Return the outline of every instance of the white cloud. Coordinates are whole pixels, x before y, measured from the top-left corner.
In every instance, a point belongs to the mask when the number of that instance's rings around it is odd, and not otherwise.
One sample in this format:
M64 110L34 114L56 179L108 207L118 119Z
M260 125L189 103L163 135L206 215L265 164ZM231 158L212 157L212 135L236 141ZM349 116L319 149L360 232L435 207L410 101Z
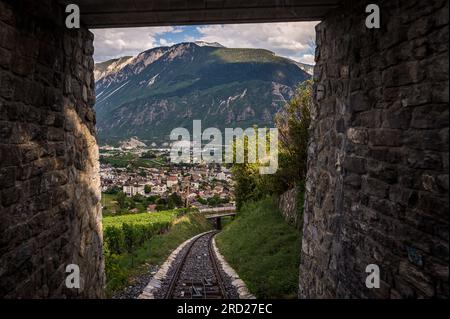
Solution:
M315 64L314 57L315 59L315 55L311 54L304 54L304 56L303 54L300 58L296 59L304 63L309 64Z
M104 61L113 58L128 55L135 55L145 50L163 44L156 42L156 36L173 31L178 32L179 28L175 28L170 26L168 27L156 27L134 28L102 29L91 30L94 34L94 47L95 49L94 58L96 62Z
M197 33L186 27L178 26L133 28L101 29L92 30L95 37L94 43L95 51L94 58L96 62L104 61L109 59L127 55L135 55L145 50L159 46L169 46L175 44L165 35L177 34L177 39L189 42L200 40L210 42L218 42L227 47L256 48L262 48L270 50L281 56L288 57L297 61L310 64L314 64L315 26L318 22L289 22L285 23L241 24L196 26Z
M176 27L170 32L175 33L180 33L184 31L183 27Z
M228 25L216 25L200 26L196 28L201 34L200 40L211 42L218 42L225 46L230 47L264 48L272 51L279 55L292 58L300 62L309 63L314 63L314 59L315 25L319 22L291 22L287 23L242 24Z
M171 46L175 44L174 42L167 41L166 39L162 38L159 40L159 44L162 46Z

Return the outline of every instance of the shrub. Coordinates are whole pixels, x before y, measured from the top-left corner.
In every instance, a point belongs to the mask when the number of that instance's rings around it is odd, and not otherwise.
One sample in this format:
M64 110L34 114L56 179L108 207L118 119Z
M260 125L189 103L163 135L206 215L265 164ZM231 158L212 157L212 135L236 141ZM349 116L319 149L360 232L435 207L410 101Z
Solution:
M120 228L116 227L106 227L104 231L104 242L106 243L108 251L112 253L119 254L123 252L124 250L124 238L123 233Z
M275 174L263 175L259 174L259 164L253 163L233 164L233 175L235 182L236 206L239 211L246 202L262 199L267 195L273 194L280 195L285 191L294 187L304 181L306 176L307 158L308 133L311 120L310 111L312 101L311 97L312 87L311 81L307 81L300 85L292 99L290 100L275 118L275 122L278 129L279 136L278 161L278 169ZM244 147L247 155L248 149Z
M109 217L104 217L104 241L108 251L112 254L120 254L125 252L132 253L134 249L138 247L155 235L165 232L169 227L172 221L183 213L182 209L173 211L167 211L149 214L147 213Z

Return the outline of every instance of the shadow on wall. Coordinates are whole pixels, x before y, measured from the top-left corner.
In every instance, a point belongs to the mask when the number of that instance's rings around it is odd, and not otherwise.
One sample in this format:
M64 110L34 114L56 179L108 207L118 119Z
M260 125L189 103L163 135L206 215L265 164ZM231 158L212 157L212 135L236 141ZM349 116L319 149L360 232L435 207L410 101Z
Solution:
M92 298L104 296L104 264L102 250L102 237L98 151L95 136L95 114L93 108L95 101L93 71L93 36L87 29L69 30L62 26L64 10L53 1L43 3L26 0L13 2L0 0L0 58L0 181L0 298L18 298L79 297ZM65 285L67 264L79 264L82 289L68 289Z

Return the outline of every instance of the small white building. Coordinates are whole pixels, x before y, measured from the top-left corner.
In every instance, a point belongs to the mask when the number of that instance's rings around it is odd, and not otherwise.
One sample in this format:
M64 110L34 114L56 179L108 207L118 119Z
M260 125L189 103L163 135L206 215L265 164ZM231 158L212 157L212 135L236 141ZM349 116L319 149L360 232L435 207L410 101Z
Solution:
M220 172L216 175L216 179L218 180L222 180L223 181L227 179L227 177L225 173L224 172Z
M155 193L160 195L161 194L165 193L167 190L167 186L165 185L154 185L156 186L152 187L152 193Z
M134 184L136 185L123 185L123 191L127 196L131 197L137 194L144 195L145 195L145 187L144 185L140 185Z
M201 185L197 182L192 182L191 184L192 188L198 190L200 186Z
M178 180L177 176L168 176L167 179L166 184L168 188L172 187L174 185L178 184Z

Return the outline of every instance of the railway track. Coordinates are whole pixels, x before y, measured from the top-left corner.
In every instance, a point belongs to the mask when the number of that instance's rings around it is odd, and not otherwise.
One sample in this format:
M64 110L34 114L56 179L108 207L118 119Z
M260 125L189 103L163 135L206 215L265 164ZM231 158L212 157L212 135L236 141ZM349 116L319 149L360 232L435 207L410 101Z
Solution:
M218 232L209 232L193 240L184 254L181 261L177 266L169 284L165 297L167 299L224 299L228 298L219 268L212 246L212 237Z

